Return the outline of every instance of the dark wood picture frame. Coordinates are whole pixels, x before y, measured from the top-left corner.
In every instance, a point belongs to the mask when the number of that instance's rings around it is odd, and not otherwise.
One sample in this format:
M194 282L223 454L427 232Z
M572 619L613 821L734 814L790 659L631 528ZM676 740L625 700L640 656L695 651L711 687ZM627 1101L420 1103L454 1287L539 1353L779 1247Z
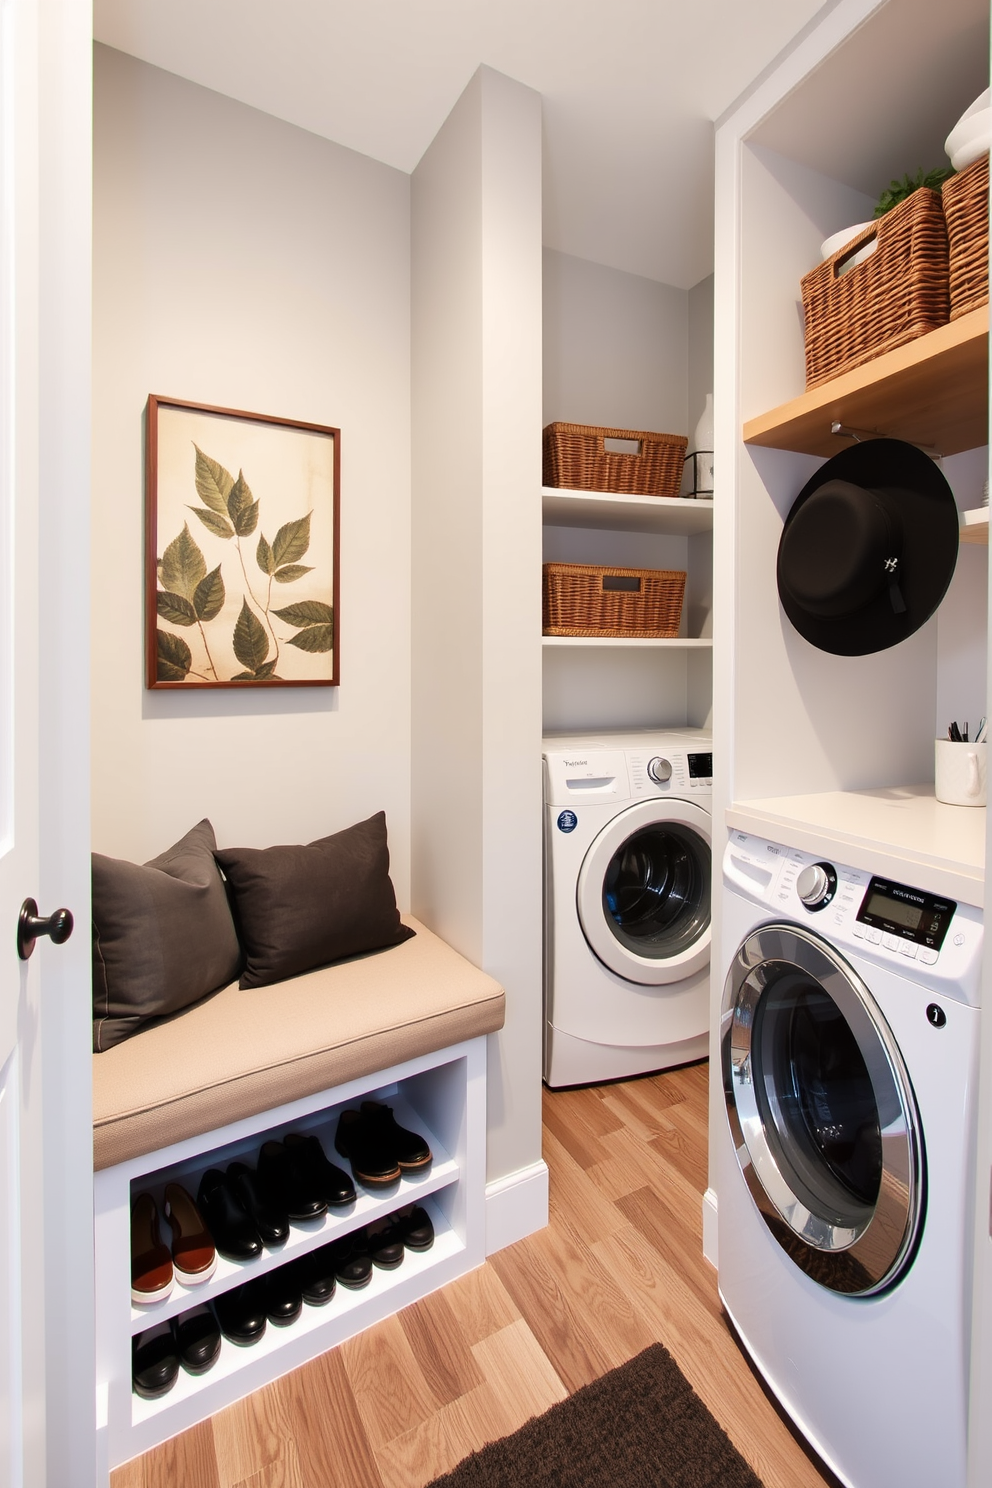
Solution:
M340 686L340 432L339 428L149 394L146 407L145 556L146 686L150 689Z

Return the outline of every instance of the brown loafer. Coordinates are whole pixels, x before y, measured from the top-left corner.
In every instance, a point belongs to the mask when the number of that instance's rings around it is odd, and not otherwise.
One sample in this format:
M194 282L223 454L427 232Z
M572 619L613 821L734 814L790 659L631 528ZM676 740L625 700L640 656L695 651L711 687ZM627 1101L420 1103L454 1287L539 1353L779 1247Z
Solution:
M186 1286L206 1282L214 1273L216 1266L216 1250L211 1236L191 1195L180 1184L170 1183L165 1189L165 1212L173 1234L172 1249L173 1264L177 1278Z
M174 1277L173 1261L169 1248L161 1239L157 1207L151 1194L143 1192L136 1199L131 1211L131 1292L132 1302L139 1305L153 1304L165 1298L171 1293Z

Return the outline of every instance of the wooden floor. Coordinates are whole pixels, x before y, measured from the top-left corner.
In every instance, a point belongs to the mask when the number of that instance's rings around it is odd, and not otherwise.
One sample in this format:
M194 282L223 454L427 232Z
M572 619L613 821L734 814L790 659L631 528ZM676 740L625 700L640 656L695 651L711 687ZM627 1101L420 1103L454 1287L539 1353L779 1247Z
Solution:
M714 1272L701 1255L701 1199L706 1183L706 1065L601 1088L545 1094L545 1154L551 1173L550 1227L493 1256L484 1267L112 1474L112 1488L419 1488L487 1441L500 1437L657 1340L666 1345L688 1380L768 1488L819 1488L833 1481L814 1465L753 1376L720 1311Z

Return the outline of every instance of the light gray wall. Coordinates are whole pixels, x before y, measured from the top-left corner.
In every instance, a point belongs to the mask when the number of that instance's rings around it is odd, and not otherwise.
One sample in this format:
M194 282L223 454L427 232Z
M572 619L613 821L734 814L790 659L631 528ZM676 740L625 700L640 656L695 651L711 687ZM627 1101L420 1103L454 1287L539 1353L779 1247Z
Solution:
M687 291L548 249L544 249L544 424L561 421L680 434L688 432L686 373L687 364L689 299Z
M490 1042L488 1073L488 1177L497 1180L541 1162L541 670L540 560L541 263L541 114L538 94L484 67L469 85L413 174L413 469L414 475L413 904L428 925L501 982L507 993L506 1025ZM526 1216L522 1233L546 1221L546 1188L538 1184L544 1213Z
M96 849L139 860L164 849L202 816L211 817L221 843L258 845L314 839L384 807L389 825L393 875L401 905L409 903L409 787L410 757L409 178L402 173L100 45L95 60L94 406L93 445L93 839ZM341 689L149 693L143 687L142 542L142 434L145 399L152 393L341 427Z
M714 370L713 334L714 328L713 307L714 279L712 274L695 285L688 293L688 344L687 367L688 431L690 439L704 410L707 393L712 395Z

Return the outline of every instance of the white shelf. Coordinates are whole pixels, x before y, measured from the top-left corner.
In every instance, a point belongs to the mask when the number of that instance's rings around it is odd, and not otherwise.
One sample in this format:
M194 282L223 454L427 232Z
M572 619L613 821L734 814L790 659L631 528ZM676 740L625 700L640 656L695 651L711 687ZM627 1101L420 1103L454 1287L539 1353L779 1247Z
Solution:
M949 806L935 800L932 785L847 792L839 791L737 802L726 810L727 825L821 855L838 857L847 864L979 907L983 906L986 808Z
M557 648L562 647L603 648L666 649L671 650L712 649L712 638L654 638L542 636L543 647Z
M959 533L960 543L988 546L989 528L989 508L984 506L979 508L967 510L961 513L961 521Z
M672 498L575 491L542 487L543 518L545 525L623 531L664 533L676 536L685 536L713 530L713 498Z
M373 1192L356 1183L356 1200L350 1207L330 1210L317 1221L291 1224L288 1240L279 1248L265 1249L261 1256L246 1262L234 1262L218 1255L215 1273L208 1282L187 1287L176 1281L168 1298L155 1304L131 1305L132 1333L138 1333L158 1322L176 1315L286 1263L410 1203L419 1202L458 1179L458 1166L419 1117L399 1095L389 1098L399 1125L418 1131L429 1142L434 1159L428 1172L418 1176L405 1176L385 1190ZM155 1196L162 1214L162 1190L168 1180L182 1183L195 1198L202 1173L213 1163L203 1162L167 1175L152 1175L133 1185L135 1195L145 1189ZM334 1152L333 1139L337 1112L330 1121L304 1129L318 1136L329 1159L347 1169L348 1165ZM167 1222L163 1221L164 1239L170 1234ZM254 1153L245 1154L252 1166Z

